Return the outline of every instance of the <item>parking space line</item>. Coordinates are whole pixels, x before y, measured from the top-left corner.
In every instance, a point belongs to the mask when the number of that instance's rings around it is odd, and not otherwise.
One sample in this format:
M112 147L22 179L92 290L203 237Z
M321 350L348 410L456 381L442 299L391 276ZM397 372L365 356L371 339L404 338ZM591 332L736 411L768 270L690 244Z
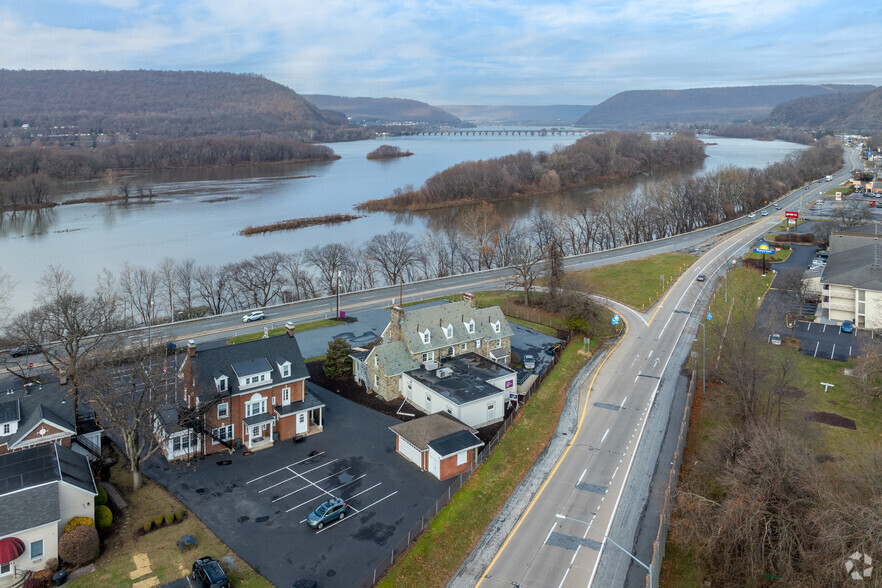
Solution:
M852 346L849 346L849 352L848 354L850 358L852 355Z
M357 514L366 509L379 503L396 494L399 491L396 491L360 510L354 509L355 513ZM317 531L317 534L322 532L338 524L343 522L352 517L347 517L343 519L338 519L332 523L326 526L322 529Z
M281 500L299 492L312 486L308 484L288 493L282 496L276 498L271 501L271 503ZM337 475L342 472L347 470L351 468L346 468L345 470L341 470L341 472L337 472L330 475L315 482L316 483L322 482Z
M377 487L383 483L378 483L374 485L345 499L346 502L348 502L354 498L371 490Z
M291 477L270 486L259 491L258 493L262 493L275 487L297 478L298 477L305 479L303 475L326 466L338 460L336 458L329 462L322 464L304 472L301 474L294 471L289 468L291 467L287 465L285 469L295 475Z
M366 506L361 509L357 509L353 508L356 513L357 514L393 496L399 492L396 491Z
M817 354L819 345L819 341L817 342L816 343L816 348L813 357L817 357Z
M268 473L260 476L250 481L246 482L246 485L289 468L300 464L306 461L315 457L318 457L326 453L323 451L311 456L310 456L292 464L283 467Z
M833 345L833 348L831 352L831 359L832 361L835 351L835 342Z
M828 325L824 324L822 330L822 332L825 332L826 330L826 326Z
M328 495L332 498L336 498L333 493L334 492L367 476L363 473L361 476L332 489L324 490L312 483L322 493L285 511L286 513L301 507L317 499L319 499L324 495Z

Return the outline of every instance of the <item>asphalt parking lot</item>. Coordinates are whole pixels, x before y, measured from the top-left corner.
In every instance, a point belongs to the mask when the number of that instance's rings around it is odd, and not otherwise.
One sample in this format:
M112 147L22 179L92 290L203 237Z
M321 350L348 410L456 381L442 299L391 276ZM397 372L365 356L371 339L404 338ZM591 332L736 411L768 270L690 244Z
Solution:
M300 577L315 580L321 586L358 586L380 561L385 559L420 518L446 490L451 481L441 482L400 457L394 450L394 436L387 428L399 421L356 404L308 383L309 389L326 403L325 430L299 443L287 441L245 457L240 451L231 455L219 454L191 463L168 463L161 457L153 456L144 472L173 493L229 547L276 586L289 586ZM331 497L341 497L352 505L348 517L317 532L304 522L309 512ZM231 460L229 465L217 465L222 460Z
M799 321L793 334L801 340L801 352L806 355L841 361L847 361L849 357L857 354L859 340L856 330L851 333L843 333L839 325L828 325Z
M541 374L551 362L552 357L546 354L545 350L553 344L563 341L515 323L509 322L513 331L512 344L512 350L518 353L523 361L525 355L532 355L535 359L535 368L531 370L519 370L518 378L520 382L532 373Z

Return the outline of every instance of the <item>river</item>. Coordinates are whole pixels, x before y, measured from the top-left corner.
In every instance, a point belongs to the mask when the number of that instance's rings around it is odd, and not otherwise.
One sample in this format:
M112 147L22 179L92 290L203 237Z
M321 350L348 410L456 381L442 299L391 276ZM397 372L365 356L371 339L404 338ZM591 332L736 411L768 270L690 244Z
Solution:
M375 234L397 228L419 234L426 230L427 216L375 214L342 225L324 226L245 237L238 232L249 225L261 225L292 218L350 212L357 202L390 195L394 189L409 184L420 186L430 175L462 161L485 159L527 150L537 152L573 143L577 136L478 136L413 136L330 144L341 159L332 162L221 168L167 170L143 175L139 179L151 186L155 196L150 200L108 204L73 204L37 211L0 214L0 271L8 273L17 284L11 302L16 310L30 308L38 277L49 264L61 265L75 275L81 288L89 291L101 269L118 270L125 261L153 267L165 257L195 259L198 264L223 264L273 250L295 251L332 242L363 242ZM677 173L702 173L730 165L763 168L804 147L792 143L706 137L708 157L703 163ZM525 216L561 200L539 197L502 205L501 213L509 218ZM65 187L64 200L107 194L107 187L100 181L72 183ZM390 144L415 153L411 157L388 160L367 160L365 155L381 144ZM586 191L575 191L562 197L564 202L589 197ZM634 185L655 179L651 177L635 181Z

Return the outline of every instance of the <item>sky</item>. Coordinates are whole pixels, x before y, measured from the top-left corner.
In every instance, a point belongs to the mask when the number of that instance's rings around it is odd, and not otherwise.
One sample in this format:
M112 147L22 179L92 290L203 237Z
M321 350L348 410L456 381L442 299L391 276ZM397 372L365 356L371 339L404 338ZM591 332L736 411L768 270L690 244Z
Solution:
M589 0L574 1L518 0L311 0L0 0L0 67L11 69L76 69L99 70L140 69L222 71L261 74L302 94L410 98L436 105L469 104L506 105L597 104L619 92L628 90L806 83L849 83L882 85L882 3L878 0Z

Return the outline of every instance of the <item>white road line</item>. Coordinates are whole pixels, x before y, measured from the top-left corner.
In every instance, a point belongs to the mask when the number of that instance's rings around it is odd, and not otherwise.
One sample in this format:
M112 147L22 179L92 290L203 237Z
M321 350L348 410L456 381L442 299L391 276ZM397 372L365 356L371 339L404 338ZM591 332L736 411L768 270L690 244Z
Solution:
M805 330L809 331L810 329L810 327L812 323L808 322L805 324L807 325L807 329Z
M308 483L308 484L297 489L284 495L272 500L271 503L281 500L299 492L312 486L316 484L313 483ZM337 475L342 472L336 472L324 478L320 479L315 482L316 483L322 482ZM346 468L343 472L351 468Z
M568 574L570 568L568 568L565 572L561 581L558 587L559 588L561 588L563 585L565 581Z
M361 476L339 486L328 490L324 490L316 486L322 493L289 509L285 511L286 513L296 509L316 500L321 498L325 495L328 495L332 498L336 498L333 493L333 492L353 483L358 480L362 478L366 477L366 473Z
M826 326L828 325L824 324L822 330L822 332L825 332L826 328Z
M609 428L608 428L603 435L601 440L600 443L602 444L605 439L607 436L610 430Z
M638 374L635 378L634 382L636 383L638 380L640 375L638 372Z
M334 459L329 462L320 465L306 471L301 474L293 471L288 467L284 468L295 475L291 477L272 485L257 492L262 493L275 487L295 479L299 477L304 479L306 479L303 475L326 466L338 460Z
M849 354L848 352L849 357L852 356L852 346L849 346Z
M610 482L612 482L613 479L615 479L615 477L619 469L619 466L617 466L611 478ZM620 461L621 463L621 460Z
M553 523L547 534L545 539L542 544L547 544L548 541L556 525L556 521L555 523Z
M817 354L819 345L819 341L817 342L816 343L816 348L813 357L817 357Z
M346 502L348 502L354 498L371 490L377 487L383 483L378 483L374 485L345 499ZM362 477L363 477L367 474L363 474Z
M587 472L587 467L582 473L580 476L578 481L577 484L581 484L582 480L583 480L584 476Z
M831 351L831 360L833 359L835 351L835 342Z
M647 361L652 355L654 350L650 350L650 351L647 356Z
M315 457L318 457L326 453L323 451L299 461L283 467L258 477L245 483L248 484L281 471L300 464L306 461Z
M624 407L624 405L627 399L627 395L622 401L620 406L623 407Z

